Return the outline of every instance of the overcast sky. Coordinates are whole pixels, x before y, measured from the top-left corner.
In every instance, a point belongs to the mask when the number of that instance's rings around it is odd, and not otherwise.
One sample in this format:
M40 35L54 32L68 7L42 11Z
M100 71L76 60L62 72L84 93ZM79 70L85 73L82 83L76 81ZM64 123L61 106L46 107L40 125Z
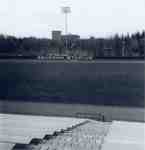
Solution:
M126 34L128 32L130 33L138 31L142 31L145 27L145 0L0 0L0 33L4 34L8 34L22 37L27 36L46 37L51 38L51 30L60 30L64 31L64 16L61 12L60 7L68 5L72 7L72 12L69 16L69 32L81 35L81 37L95 36L96 37L104 37L112 35L116 33L122 33Z

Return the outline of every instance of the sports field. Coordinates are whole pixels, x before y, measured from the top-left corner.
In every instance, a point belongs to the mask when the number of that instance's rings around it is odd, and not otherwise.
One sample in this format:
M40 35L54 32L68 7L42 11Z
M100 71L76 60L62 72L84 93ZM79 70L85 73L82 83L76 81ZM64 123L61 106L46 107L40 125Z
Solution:
M83 61L85 62L76 61L72 62L62 61L57 61L21 60L1 60L0 63L0 100L10 100L44 102L58 103L81 104L104 105L118 106L137 107L144 107L145 102L144 99L144 73L145 65L144 61L121 61L117 60L111 61L112 60L107 61L99 60L95 62L91 62Z

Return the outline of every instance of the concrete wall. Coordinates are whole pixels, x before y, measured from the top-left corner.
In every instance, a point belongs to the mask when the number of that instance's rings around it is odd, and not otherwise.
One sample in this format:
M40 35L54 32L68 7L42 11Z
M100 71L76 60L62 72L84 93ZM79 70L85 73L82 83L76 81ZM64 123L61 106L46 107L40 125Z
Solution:
M145 109L143 108L135 108L121 107L113 106L115 107L109 106L99 106L89 105L71 104L64 104L56 103L58 104L50 103L31 102L5 101L0 101L0 112L3 113L8 113L25 114L38 115L57 116L62 116L75 117L76 115L76 113L90 113L95 115L96 114L100 113L106 117L104 118L108 121L115 120L136 121L143 122L145 121Z

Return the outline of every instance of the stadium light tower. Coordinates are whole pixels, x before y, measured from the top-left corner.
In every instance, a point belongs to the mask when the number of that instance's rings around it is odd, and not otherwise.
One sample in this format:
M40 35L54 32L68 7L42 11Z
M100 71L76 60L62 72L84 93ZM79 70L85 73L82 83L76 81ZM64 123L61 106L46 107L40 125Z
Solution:
M71 13L71 8L67 6L65 6L61 8L62 10L62 12L65 16L65 35L69 34L68 33L68 14Z

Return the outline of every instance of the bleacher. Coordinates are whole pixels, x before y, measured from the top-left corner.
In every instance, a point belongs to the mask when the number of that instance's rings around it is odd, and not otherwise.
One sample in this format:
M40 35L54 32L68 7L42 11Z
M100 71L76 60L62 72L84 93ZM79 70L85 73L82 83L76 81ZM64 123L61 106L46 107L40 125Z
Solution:
M41 140L38 139L46 139L47 136L48 138L48 135L52 138L59 134L64 130L64 131L70 129L75 126L80 124L87 120L81 119L72 118L52 117L39 116L23 115L16 115L4 114L0 114L0 150L6 150L17 149L21 150L26 149L24 150L33 149L29 147L33 147L35 146L31 146L37 141L38 144Z
M128 149L137 150L144 150L144 138L145 123L126 122L120 121L107 122L103 121L98 121L94 119L73 118L61 117L38 116L24 115L20 115L0 114L0 150L117 150L115 149L122 150L130 150Z
M44 144L42 146L40 150L47 150L47 148L50 150L70 150L100 150L102 144L105 136L106 136L107 133L110 125L110 123L106 123L94 121L90 121L80 126L79 126L70 131L68 131L62 135L57 136L55 139L52 139L48 141Z

